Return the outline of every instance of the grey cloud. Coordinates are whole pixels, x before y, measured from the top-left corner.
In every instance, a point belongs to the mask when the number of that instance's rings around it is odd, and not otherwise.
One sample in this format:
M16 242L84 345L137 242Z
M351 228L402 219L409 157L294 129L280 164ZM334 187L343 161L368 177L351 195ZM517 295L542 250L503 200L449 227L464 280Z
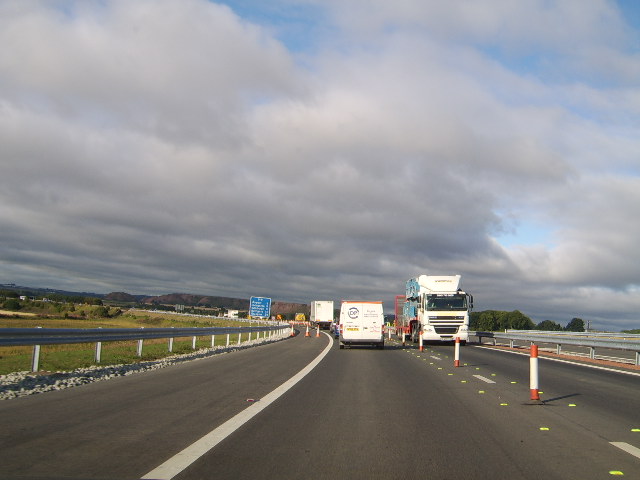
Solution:
M300 62L264 28L245 22L227 7L203 1L81 2L66 16L47 2L6 3L0 24L0 40L20 44L18 50L0 52L0 160L0 263L3 281L57 287L156 293L175 291L239 296L266 295L282 300L307 302L315 298L383 299L388 310L409 277L422 273L462 273L464 286L474 294L478 308L520 309L540 321L547 318L565 322L575 315L590 318L602 325L631 326L636 311L638 278L632 267L640 262L635 246L640 233L630 220L638 203L636 179L614 171L634 169L639 147L635 127L606 121L623 107L628 118L637 119L633 90L604 91L594 86L554 85L513 71L464 41L473 31L452 43L408 29L362 48L335 49L330 41ZM504 246L497 239L533 219L555 233L548 244ZM418 5L406 1L380 18L395 20ZM612 297L617 302L609 318L603 305ZM438 5L434 18L456 13ZM577 19L588 31L598 22ZM361 21L379 22L374 10Z

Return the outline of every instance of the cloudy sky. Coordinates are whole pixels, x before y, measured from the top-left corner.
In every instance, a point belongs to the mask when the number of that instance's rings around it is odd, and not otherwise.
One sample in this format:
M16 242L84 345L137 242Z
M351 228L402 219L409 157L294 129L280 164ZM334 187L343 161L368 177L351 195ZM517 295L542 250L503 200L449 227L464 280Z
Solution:
M463 274L463 287L475 296L476 309L521 310L536 322L549 319L564 325L577 316L602 329L640 328L640 3L633 0L475 0L443 2L439 0L135 0L0 0L0 243L0 283L99 292L123 291L139 294L182 292L240 297L265 296L282 301L361 299L383 300L389 310L408 278L421 274Z

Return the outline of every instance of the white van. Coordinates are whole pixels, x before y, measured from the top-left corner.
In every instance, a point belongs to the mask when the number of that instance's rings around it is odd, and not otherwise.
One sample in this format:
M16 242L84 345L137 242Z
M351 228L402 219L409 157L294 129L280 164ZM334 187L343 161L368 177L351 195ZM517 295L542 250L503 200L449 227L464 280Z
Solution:
M362 301L343 301L341 305L340 316L340 332L339 341L341 350L346 345L374 345L378 348L384 348L384 334L383 327L384 323L383 306L381 301L370 302Z

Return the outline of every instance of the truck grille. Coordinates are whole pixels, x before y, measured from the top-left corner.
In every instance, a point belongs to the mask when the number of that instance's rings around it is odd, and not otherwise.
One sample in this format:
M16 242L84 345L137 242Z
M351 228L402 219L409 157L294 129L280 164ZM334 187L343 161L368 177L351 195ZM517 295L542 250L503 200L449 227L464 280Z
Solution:
M435 329L436 333L441 334L454 334L458 332L458 327L442 327L436 326Z

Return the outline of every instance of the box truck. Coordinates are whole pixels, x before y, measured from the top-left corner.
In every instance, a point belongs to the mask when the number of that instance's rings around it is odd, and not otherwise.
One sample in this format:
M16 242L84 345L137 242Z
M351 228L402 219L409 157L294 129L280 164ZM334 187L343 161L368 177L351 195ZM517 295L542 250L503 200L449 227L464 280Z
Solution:
M329 329L334 319L334 301L312 301L310 307L310 322L313 327L319 327L322 329Z
M342 350L345 346L360 345L372 345L378 348L384 348L384 323L383 306L382 301L343 301L341 305L340 314L340 326L339 345Z

